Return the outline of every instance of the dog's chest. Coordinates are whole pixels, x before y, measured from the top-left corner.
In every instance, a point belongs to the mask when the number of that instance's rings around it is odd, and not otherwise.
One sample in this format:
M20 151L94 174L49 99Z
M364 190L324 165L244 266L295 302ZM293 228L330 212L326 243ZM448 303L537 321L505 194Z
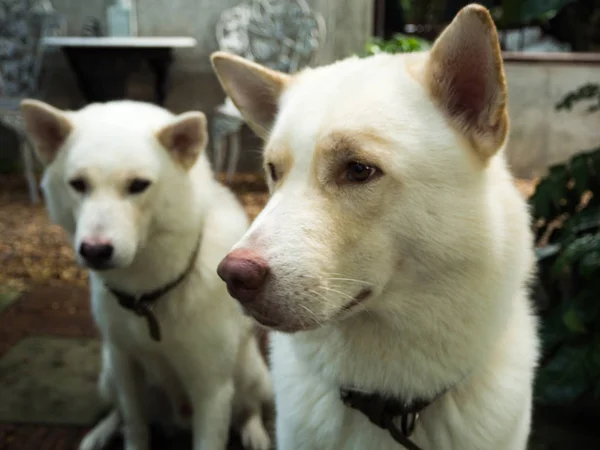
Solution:
M95 321L105 338L109 337L111 341L117 343L120 347L127 348L131 351L142 352L153 346L153 343L147 321L143 318L128 310L121 307L116 299L109 294L103 294L92 293L92 310Z
M279 338L276 334L273 339L272 348L272 357L273 377L278 415L277 424L278 447L282 450L361 450L369 448L387 450L400 450L401 446L390 437L388 432L379 428L373 424L361 413L349 408L341 402L338 387L330 384L312 372L297 358L286 337Z
M152 394L153 401L158 403L152 408L158 411L165 409L160 404L161 398L167 401L174 414L172 419L181 425L186 424L190 414L190 404L184 387L171 361L171 356L177 349L164 340L157 342L151 338L146 320L119 306L118 302L104 291L99 293L92 291L93 316L104 338L110 340L112 344L131 355L132 359L143 373L146 384ZM171 321L162 319L160 323L163 334L172 326Z

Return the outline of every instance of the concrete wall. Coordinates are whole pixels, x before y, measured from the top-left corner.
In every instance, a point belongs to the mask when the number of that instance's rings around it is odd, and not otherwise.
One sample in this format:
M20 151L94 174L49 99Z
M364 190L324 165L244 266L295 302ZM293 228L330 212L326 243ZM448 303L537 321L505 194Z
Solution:
M523 178L539 176L551 165L563 162L575 154L595 148L600 147L600 112L590 114L586 111L589 104L582 103L571 110L556 111L555 106L567 93L586 83L600 83L600 62L590 62L527 61L517 62L508 60L505 64L509 91L509 112L511 123L511 130L507 147L507 155L512 169L516 176Z

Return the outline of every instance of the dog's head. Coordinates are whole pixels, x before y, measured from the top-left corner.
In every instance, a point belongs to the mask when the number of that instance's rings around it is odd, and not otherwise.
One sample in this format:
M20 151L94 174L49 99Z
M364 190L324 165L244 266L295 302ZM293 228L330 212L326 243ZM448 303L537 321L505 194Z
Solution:
M429 52L399 55L380 55L364 59L352 58L290 76L278 73L238 57L220 52L212 56L213 65L226 91L252 128L265 139L264 160L272 197L247 233L220 265L219 272L233 295L263 324L286 332L308 329L365 309L377 310L382 293L392 286L404 298L396 298L397 306L410 303L410 292L422 290L436 279L436 272L448 271L463 263L478 266L492 249L489 202L490 173L507 175L502 156L497 156L505 143L508 126L505 79L496 31L489 13L482 6L472 5L463 9L437 40Z
M42 185L52 219L66 230L73 242L78 260L81 264L95 270L117 269L129 266L138 252L149 239L153 231L173 225L181 215L181 208L187 207L185 183L189 181L187 176L205 145L207 134L204 114L192 111L175 117L161 108L134 102L117 102L91 105L77 112L65 112L36 100L26 100L21 105L28 132L34 143L39 157L46 165Z

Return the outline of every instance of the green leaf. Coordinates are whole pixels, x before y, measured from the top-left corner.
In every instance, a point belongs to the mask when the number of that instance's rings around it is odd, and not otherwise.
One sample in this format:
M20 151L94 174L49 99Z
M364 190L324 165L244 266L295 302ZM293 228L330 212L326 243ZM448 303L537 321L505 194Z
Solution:
M573 158L570 163L570 167L574 182L574 189L581 197L589 188L590 167L588 165L588 156L584 154L585 155L579 155Z
M578 315L586 325L592 328L595 328L600 320L600 298L599 294L600 290L600 279L596 278L587 282L584 287L570 302L570 307L578 311Z
M600 101L600 84L588 83L581 86L577 89L566 94L564 98L557 104L555 105L555 109L560 110L562 109L571 110L574 104L583 100L591 100ZM592 105L590 108L592 111L596 105Z
M589 383L588 374L586 369L587 351L587 347L579 347L563 345L556 353L554 357L544 366L540 368L536 382L535 388L537 400L541 403L550 404L562 404L574 402L584 394L589 387Z
M560 212L561 205L560 202L563 195L566 189L566 176L564 180L557 173L552 177L548 176L539 183L530 201L534 209L534 218L543 218L549 221L556 217Z
M589 235L585 235L568 244L557 259L552 269L552 275L556 277L566 269L570 267L592 249L598 248L600 245L600 232L599 234Z
M590 367L593 372L593 375L598 375L598 380L600 383L600 334L597 333L592 343L589 353L590 357L588 361Z
M586 279L591 279L600 276L600 250L592 250L584 255L581 259L579 265L579 272L582 277ZM599 293L599 302L600 300L600 291Z
M586 333L587 330L578 313L575 309L572 308L566 311L563 315L563 321L569 330L576 333Z
M550 19L565 6L575 0L504 0L502 3L502 20L504 24L520 24L528 22L535 19Z
M568 218L565 222L564 226L570 228L574 234L588 233L595 231L600 227L600 204L595 206L590 206Z
M550 211L550 205L551 201L549 195L547 185L548 187L548 182L544 180L538 184L535 191L530 200L530 202L533 207L533 215L535 219L543 218L547 219L551 218Z
M572 339L573 335L566 326L562 318L562 309L557 307L546 313L543 317L541 332L543 355L551 354L555 348Z
M384 52L387 53L404 53L425 50L429 48L429 42L423 39L398 33L388 40L387 41L379 38L372 39L365 47L365 54L362 56L369 56Z
M597 149L597 150L587 153L589 160L589 161L595 172L596 176L599 177L600 175L600 149ZM595 195L599 195L598 191ZM596 179L597 182L597 177Z
M562 247L558 244L551 244L545 246L536 248L535 251L538 262L541 262L558 254Z

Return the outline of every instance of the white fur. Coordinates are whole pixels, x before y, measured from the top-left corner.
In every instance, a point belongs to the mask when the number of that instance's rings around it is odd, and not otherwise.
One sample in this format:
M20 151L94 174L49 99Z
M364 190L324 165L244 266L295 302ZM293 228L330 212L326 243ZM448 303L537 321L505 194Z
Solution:
M80 449L99 449L115 432L122 420L127 450L144 450L149 448L148 422L152 421L187 426L191 424L177 410L187 400L194 410L191 422L195 450L225 449L231 420L238 426L248 448L266 450L271 446L261 418L261 408L271 400L271 386L266 366L260 355L250 319L245 317L216 274L217 264L248 227L244 210L230 192L215 181L208 162L203 152L188 172L157 141L156 133L173 121L174 116L165 110L146 104L122 101L89 106L79 111L64 113L72 127L72 131L45 172L43 186L51 217L65 228L77 249L83 239L109 239L115 247L114 269L90 273L93 316L103 338L103 368L99 383L101 395L117 409L85 437ZM151 340L145 320L120 307L105 285L136 294L152 291L175 279L188 265L200 235L200 250L191 272L180 285L158 300L154 309L162 334L161 342ZM134 197L124 193L124 183L134 175L153 181L148 191ZM84 196L76 193L67 183L75 176L84 176L93 188Z
M285 82L274 123L266 126L265 162L278 166L279 180L271 183L274 196L236 247L260 256L270 267L269 279L258 297L246 306L256 318L278 331L272 334L272 370L275 384L278 450L329 450L400 449L400 445L360 413L343 405L338 388L347 386L399 396L405 399L430 398L449 388L448 392L424 410L411 439L425 450L525 450L530 428L533 379L537 356L536 322L530 308L527 285L534 267L533 243L527 208L507 169L503 149L494 155L476 150L435 103L418 68L427 62L427 55L381 55L365 59L352 58L327 66L305 71ZM231 57L219 55L212 61L234 100L252 114L265 96L248 100L251 90L233 85L247 81L249 86L271 83L278 88L264 88L263 93L276 92L282 84L279 78ZM347 161L353 161L352 146L384 172L379 178L359 186L336 182ZM489 64L489 88L501 93L500 79ZM349 311L344 310L364 288L372 294ZM460 26L480 29L481 12ZM478 53L476 57L492 55L493 47Z

